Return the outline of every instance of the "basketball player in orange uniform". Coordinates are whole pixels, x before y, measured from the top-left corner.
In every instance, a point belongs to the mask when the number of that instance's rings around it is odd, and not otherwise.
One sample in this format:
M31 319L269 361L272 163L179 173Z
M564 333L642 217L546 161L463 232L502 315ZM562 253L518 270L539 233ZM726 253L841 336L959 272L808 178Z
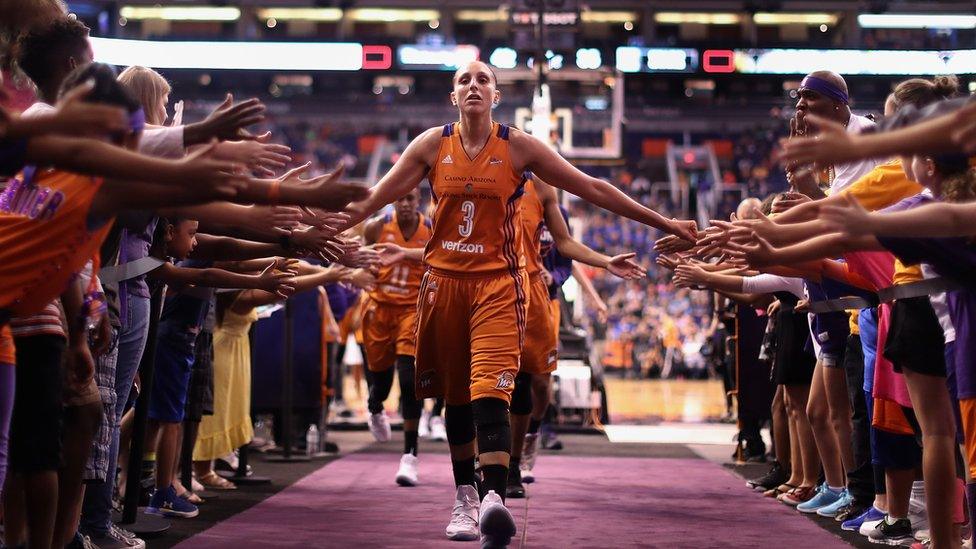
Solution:
M423 256L428 268L420 287L416 358L417 398L445 396L447 431L457 488L453 514L445 533L453 540L476 540L480 531L483 547L506 546L516 531L514 519L504 504L511 444L509 406L523 343L528 289L522 240L519 200L524 192L525 172L530 171L570 192L610 211L693 241L698 233L694 222L666 218L636 202L610 184L579 171L542 142L518 130L492 121L491 108L501 100L495 75L486 64L477 60L460 67L453 77L452 103L459 108L459 121L425 131L412 141L391 169L370 192L370 197L347 208L352 225L416 187L426 177L430 182L436 206L432 236ZM474 480L475 436L485 495L480 502Z
M417 482L418 430L422 404L416 397L415 384L415 348L417 300L425 268L420 260L405 258L400 261L380 268L376 281L376 289L369 294L370 300L363 321L363 333L367 358L369 393L368 405L370 430L379 441L390 440L389 422L383 409L383 402L389 395L392 386L395 364L399 382L401 407L405 444L395 482L403 486L414 486ZM392 244L405 249L423 249L431 236L431 223L419 212L420 190L415 188L395 202L395 212L367 223L364 236L367 244Z
M597 252L572 238L559 206L555 189L536 177L527 177L521 202L523 243L529 287L525 337L520 365L511 402L512 447L508 478L507 497L525 498L525 492L522 482L522 469L530 473L534 464L538 429L549 402L551 374L556 368L558 330L549 297L548 282L544 276L542 240L547 229L560 254L567 258L607 270L620 278L637 279L646 276L646 271L631 260L635 253L623 254L612 258ZM521 464L524 442L526 463ZM527 438L527 432L535 433Z

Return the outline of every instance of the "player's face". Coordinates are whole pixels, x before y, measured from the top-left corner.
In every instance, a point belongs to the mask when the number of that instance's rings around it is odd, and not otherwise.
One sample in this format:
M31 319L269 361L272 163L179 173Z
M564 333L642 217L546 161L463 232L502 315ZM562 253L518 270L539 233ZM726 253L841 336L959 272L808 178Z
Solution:
M462 113L477 114L489 112L493 104L500 99L500 95L496 87L497 83L487 65L476 60L458 70L454 78L454 88L451 95L452 102L457 106Z
M404 218L414 216L418 213L419 203L419 192L415 190L409 193L395 202L395 207L397 215Z

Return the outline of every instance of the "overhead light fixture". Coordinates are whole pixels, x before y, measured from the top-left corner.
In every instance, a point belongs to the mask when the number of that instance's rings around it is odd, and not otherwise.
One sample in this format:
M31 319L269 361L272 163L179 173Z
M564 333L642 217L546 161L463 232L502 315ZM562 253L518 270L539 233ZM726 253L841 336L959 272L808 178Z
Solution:
M734 25L741 23L741 15L734 13L717 13L695 12L657 12L654 16L656 22L662 24L688 24L721 25Z
M240 18L241 12L239 8L235 7L201 6L123 6L118 14L128 20L147 20L152 19L178 21L235 21Z
M758 25L774 25L793 24L817 26L825 24L829 26L833 26L837 24L838 19L837 15L828 13L794 13L782 12L778 13L764 12L759 12L753 15L753 21Z
M584 23L607 23L616 24L636 21L639 17L635 12L627 11L608 11L584 10L581 14L581 18Z
M438 10L422 9L359 8L350 10L348 14L351 20L363 22L428 22L435 19L440 19L441 15Z
M262 8L256 11L258 18L264 20L274 19L277 21L285 21L294 20L324 22L332 22L341 20L343 15L342 9L336 8L297 8L284 7L280 8Z
M939 29L971 29L976 28L976 15L950 14L897 14L886 13L882 14L861 14L857 16L858 24L863 28L897 28L920 29L926 28Z
M454 19L460 22L502 22L508 20L508 11L502 8L492 10L464 9L455 12Z

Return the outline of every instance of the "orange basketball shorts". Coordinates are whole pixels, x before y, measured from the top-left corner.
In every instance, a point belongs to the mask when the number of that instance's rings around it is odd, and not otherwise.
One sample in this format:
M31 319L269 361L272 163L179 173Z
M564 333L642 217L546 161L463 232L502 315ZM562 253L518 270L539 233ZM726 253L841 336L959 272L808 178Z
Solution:
M529 285L529 296L524 345L521 360L521 372L538 375L550 373L556 369L557 356L556 351L557 347L556 334L547 286L540 275L530 276Z
M2 324L0 327L0 364L6 364L12 366L16 364L16 352L14 340L9 324Z
M418 398L444 397L448 405L466 404L477 398L495 397L509 402L518 370L523 340L526 314L526 294L527 276L523 270L466 277L457 274L431 271L423 277L418 304L416 363L416 386Z
M553 321L554 335L558 347L559 336L561 321L561 307L559 299L558 298L550 300L550 309Z
M363 336L369 370L375 372L385 371L394 366L397 355L414 356L415 346L417 311L416 305L392 305L373 301L368 307L363 319Z

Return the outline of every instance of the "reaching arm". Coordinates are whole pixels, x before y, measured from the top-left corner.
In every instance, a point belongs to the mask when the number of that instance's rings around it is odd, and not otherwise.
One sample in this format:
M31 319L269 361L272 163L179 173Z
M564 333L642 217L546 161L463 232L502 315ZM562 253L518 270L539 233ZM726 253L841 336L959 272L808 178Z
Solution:
M340 277L339 269L319 268L317 273L299 276L292 279L291 284L294 289L294 294L314 289L324 284L338 281ZM235 310L242 311L252 308L277 302L283 299L281 295L263 290L248 290L241 293L233 305Z
M277 244L262 243L221 236L216 236L200 233L196 233L197 245L191 254L194 259L207 259L219 261L245 260L287 255L290 253ZM267 265L266 261L259 269L263 269Z
M179 286L192 285L211 288L229 288L262 289L277 293L284 286L287 279L291 277L288 273L275 273L267 270L259 275L244 275L216 268L188 268L176 266L168 262L152 272L151 276L159 279L168 284Z
M441 128L430 128L413 140L393 166L369 192L368 196L360 201L349 205L346 210L350 218L341 228L353 227L384 206L403 196L418 185L428 174L439 145Z
M800 164L820 163L824 164L841 163L870 158L884 158L900 154L935 153L961 149L954 139L960 125L976 114L976 104L970 104L955 112L927 120L905 128L881 133L856 135L848 134L843 126L810 114L806 119L820 129L820 134L814 137L801 137L782 142L783 150L781 161Z
M130 181L145 181L162 185L172 185L190 187L217 186L237 177L234 173L237 166L233 162L219 161L200 156L190 156L180 160L168 160L155 158L134 152L94 139L49 135L30 139L26 153L28 163L52 166L82 174L105 176Z
M906 234L919 237L947 237L976 235L976 226L973 222L976 217L976 202L962 203L936 203L923 205L909 210L889 213L869 212L851 201L837 203L835 207L825 208L825 217L833 228L843 230L852 235L874 234L880 236L900 236Z
M509 136L512 143L510 148L515 170L520 171L529 170L551 184L567 191L597 206L647 225L692 241L696 239L696 227L694 221L679 221L666 218L654 211L639 204L608 182L587 175L579 170L539 140L520 131L512 131Z
M846 252L858 250L884 250L874 237L853 238L842 233L832 233L813 238L784 248L774 248L762 239L754 246L745 252L745 256L751 265L760 267L770 265L792 265L811 260L836 257Z

